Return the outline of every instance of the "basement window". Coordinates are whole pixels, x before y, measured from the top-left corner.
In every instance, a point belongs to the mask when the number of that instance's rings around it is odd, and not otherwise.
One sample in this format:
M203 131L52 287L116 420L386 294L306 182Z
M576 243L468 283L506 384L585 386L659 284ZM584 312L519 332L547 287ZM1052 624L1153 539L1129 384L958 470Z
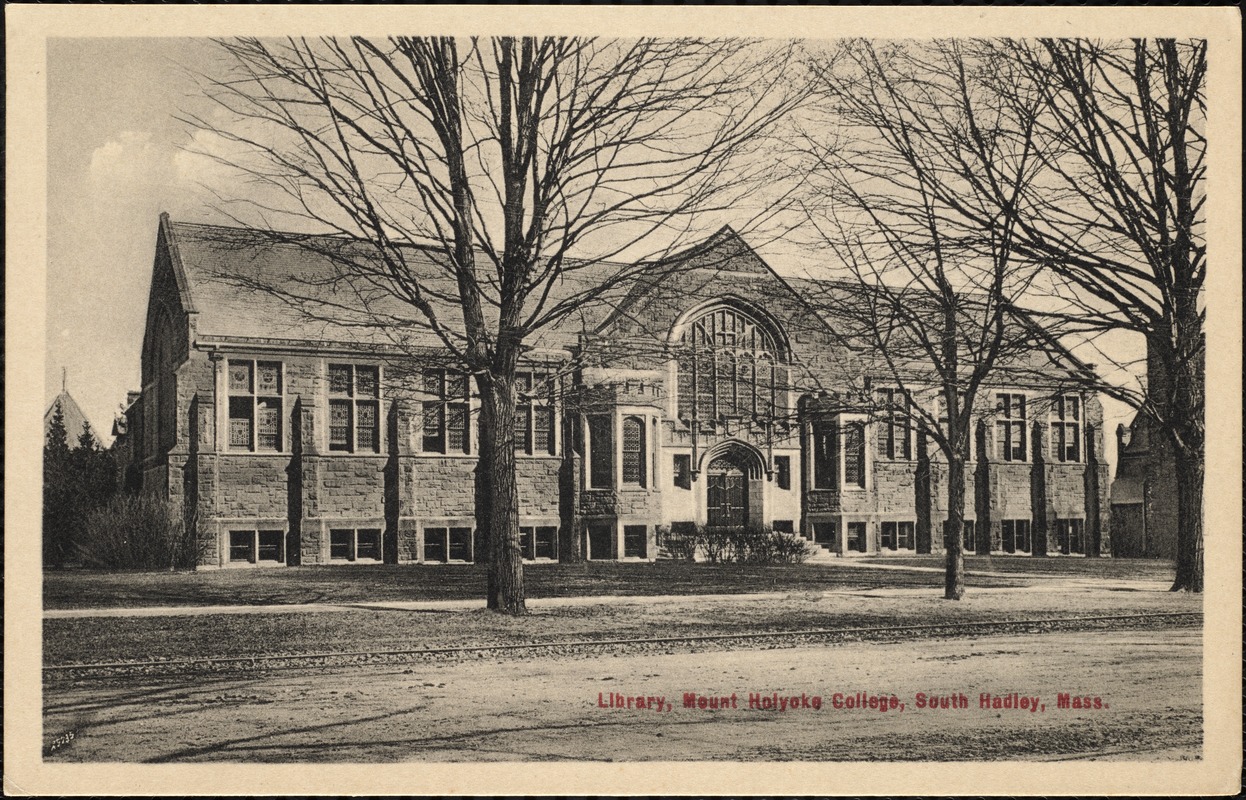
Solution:
M847 522L847 528L848 539L847 546L848 551L863 552L867 552L866 522Z
M468 527L431 527L424 529L424 562L431 563L472 562L472 529Z
M1003 520L1001 524L1002 532L1002 542L1004 551L1009 553L1018 552L1030 552L1031 547L1030 526L1030 519L1018 519L1016 520Z
M915 524L911 521L886 521L881 523L881 547L892 551L901 550L915 550Z
M282 530L231 530L229 536L229 563L266 563L281 564L285 563L285 536Z
M624 558L645 558L647 554L647 547L648 531L645 525L627 525L623 527L624 537Z
M1059 550L1062 554L1085 554L1085 543L1083 535L1084 525L1083 519L1057 519L1056 524L1056 543Z
M521 526L519 530L522 556L525 560L555 560L557 556L557 526Z
M330 529L330 561L369 562L381 562L382 555L381 531L377 529Z

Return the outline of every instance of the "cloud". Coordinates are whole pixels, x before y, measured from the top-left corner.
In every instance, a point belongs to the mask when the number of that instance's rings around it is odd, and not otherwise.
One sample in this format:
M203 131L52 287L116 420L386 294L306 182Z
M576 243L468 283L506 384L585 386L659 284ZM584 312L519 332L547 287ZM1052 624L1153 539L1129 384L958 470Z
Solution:
M230 188L240 184L245 176L232 164L245 164L250 153L244 145L229 139L214 131L201 129L193 132L188 143L173 155L174 180L180 185L188 187L204 187L225 195L230 194Z
M95 185L112 189L167 183L172 175L172 166L169 149L155 142L150 132L129 130L121 132L92 152L89 169L90 180Z

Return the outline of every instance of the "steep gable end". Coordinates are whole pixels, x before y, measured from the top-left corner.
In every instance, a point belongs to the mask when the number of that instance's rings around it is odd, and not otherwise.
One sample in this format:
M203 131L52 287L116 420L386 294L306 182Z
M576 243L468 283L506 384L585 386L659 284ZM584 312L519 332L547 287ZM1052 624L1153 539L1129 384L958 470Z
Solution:
M184 360L189 349L191 320L197 312L191 292L191 287L182 263L174 230L167 214L162 214L160 218L147 310L143 348L143 384L151 381L151 354L160 338L162 347L167 347L178 362Z
M810 325L809 315L797 293L730 227L724 227L704 242L656 262L638 276L625 300L601 323L596 332L598 336L647 339L663 343L685 313L716 300L737 303L745 307L763 307L782 322L789 335L799 333L790 327Z

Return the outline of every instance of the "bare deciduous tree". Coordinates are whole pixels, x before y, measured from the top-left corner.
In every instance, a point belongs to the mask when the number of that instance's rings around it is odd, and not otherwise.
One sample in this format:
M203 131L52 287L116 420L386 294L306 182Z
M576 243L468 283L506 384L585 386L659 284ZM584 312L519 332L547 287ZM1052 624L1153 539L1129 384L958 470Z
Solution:
M833 251L852 277L818 299L838 319L848 322L876 376L891 383L885 403L865 407L877 417L901 418L919 430L919 452L929 440L947 462L947 501L945 598L959 600L964 594L963 530L966 489L965 467L973 446L975 412L983 413L985 387L1007 374L1032 369L1034 351L1042 349L1039 331L1017 312L1017 300L1028 292L1035 269L1014 247L1015 216L1007 206L997 211L989 203L996 196L1017 198L1032 180L1035 144L1030 128L1008 129L982 88L991 67L967 53L959 42L877 44L851 40L820 61L815 69L826 115L803 140L805 153L813 157L808 210L823 246ZM930 521L919 512L918 551L930 552ZM984 524L976 529L976 552L990 553L990 532ZM977 226L969 220L997 212L992 226ZM997 182L988 195L978 185L985 175Z
M324 240L271 234L318 249L358 284L416 311L406 322L431 335L453 363L472 375L481 400L477 517L489 545L488 607L512 614L525 613L519 533L514 430L517 366L538 336L593 302L608 302L612 291L653 262L635 254L641 242L674 248L704 214L732 206L773 176L774 160L757 156L765 133L799 101L802 89L790 71L791 45L764 48L742 41L521 38L473 39L396 37L384 40L354 39L225 40L220 43L232 65L227 74L207 80L222 117L191 119L227 144L218 155L278 197L278 203L252 198L251 217L296 220L304 230L350 237L352 247L325 247ZM606 280L577 280L614 257L639 266L621 267ZM368 297L360 297L364 323L383 329L397 320L381 313L368 320ZM432 245L433 259L413 264L411 244Z
M1204 224L1206 40L1049 40L976 43L985 60L996 66L990 85L1013 130L1030 129L1035 140L1036 173L1019 197L1000 184L1007 174L995 161L984 162L978 195L981 205L966 207L968 221L996 231L1008 224L1016 252L1046 267L1035 309L1041 318L1084 340L1120 333L1146 341L1146 381L1131 380L1132 365L1118 362L1115 376L1106 370L1089 386L1137 408L1168 443L1175 463L1178 512L1176 590L1203 590L1202 497L1204 474L1205 311L1202 298L1206 251Z

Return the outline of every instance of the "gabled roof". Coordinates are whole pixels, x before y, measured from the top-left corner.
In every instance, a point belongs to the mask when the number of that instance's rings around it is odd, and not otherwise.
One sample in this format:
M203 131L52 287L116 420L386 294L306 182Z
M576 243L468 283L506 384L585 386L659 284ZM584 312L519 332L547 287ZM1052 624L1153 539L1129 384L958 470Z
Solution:
M76 447L78 439L82 432L84 424L89 422L88 418L74 399L67 391L62 391L51 403L45 412L44 419L44 434L45 440L57 407L60 406L63 414L67 437L70 448ZM92 424L92 434L97 445L102 444Z
M307 235L165 220L175 274L185 278L184 310L196 312L195 334L202 340L215 338L289 341L368 346L441 346L422 312L399 296L394 283L381 271L373 246L365 242L344 237ZM396 261L418 278L427 292L426 298L440 322L452 332L463 328L455 281L442 252L434 247L402 244L395 247ZM605 283L621 269L621 265L599 262L570 262L562 276L554 281L547 304L555 303ZM608 302L580 304L544 337L552 345L595 327L607 310ZM345 266L352 261L370 265L366 275ZM480 263L482 276L488 272L488 264Z

